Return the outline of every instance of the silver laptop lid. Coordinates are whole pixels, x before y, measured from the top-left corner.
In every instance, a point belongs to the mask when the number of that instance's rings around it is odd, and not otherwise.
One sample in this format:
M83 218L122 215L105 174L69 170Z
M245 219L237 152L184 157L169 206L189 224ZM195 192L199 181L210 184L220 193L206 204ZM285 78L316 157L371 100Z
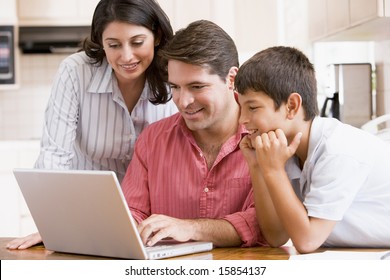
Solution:
M135 222L131 215L125 200L115 173L110 171L62 171L27 169L14 169L14 174L44 243L45 247L50 250L63 252L104 256L131 259L147 259L147 254L137 231Z

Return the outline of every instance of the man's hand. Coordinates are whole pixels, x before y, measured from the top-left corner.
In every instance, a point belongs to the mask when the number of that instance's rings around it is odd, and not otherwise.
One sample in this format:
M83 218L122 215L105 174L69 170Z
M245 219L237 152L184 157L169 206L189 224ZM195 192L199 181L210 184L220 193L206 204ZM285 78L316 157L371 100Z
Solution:
M138 226L138 230L141 236L142 242L148 246L152 246L159 241L165 238L172 238L178 241L183 242L191 240L195 231L194 226L194 222L190 220L186 220L174 218L167 216L163 215L153 214L148 218L140 223Z

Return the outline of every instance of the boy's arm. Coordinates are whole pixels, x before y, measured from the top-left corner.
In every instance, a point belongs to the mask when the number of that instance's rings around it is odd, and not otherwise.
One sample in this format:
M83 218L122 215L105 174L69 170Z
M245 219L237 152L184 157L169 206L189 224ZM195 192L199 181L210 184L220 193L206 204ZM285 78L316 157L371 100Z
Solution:
M262 173L268 191L277 214L297 250L302 253L311 252L320 247L329 235L337 222L322 219L309 217L305 207L296 195L291 184L284 167L287 160L295 153L300 142L301 135L297 134L292 142L288 144L287 140L282 130L278 130L263 134L255 139L256 158Z
M272 200L263 177L260 170L257 168L252 167L250 170L252 180L252 184L253 188L257 219L261 229L263 235L269 244L269 245L273 247L277 247L281 246L287 242L289 238L289 236L284 227L276 211Z
M271 247L278 247L286 243L289 238L275 210L272 200L265 184L265 182L256 159L255 151L251 144L250 136L245 136L240 143L240 148L248 164L253 188L257 219L264 237Z
M336 223L336 221L325 220L308 216L306 209L302 203L295 194L290 182L284 169L282 170L275 170L264 175L264 179L267 185L271 199L275 207L277 213L283 225L297 250L302 253L309 253L321 246L330 234Z

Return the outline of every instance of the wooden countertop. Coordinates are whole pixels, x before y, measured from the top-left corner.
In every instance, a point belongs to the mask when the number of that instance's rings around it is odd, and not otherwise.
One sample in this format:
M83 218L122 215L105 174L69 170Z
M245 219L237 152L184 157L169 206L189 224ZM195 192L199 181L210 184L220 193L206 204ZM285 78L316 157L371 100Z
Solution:
M297 254L296 250L292 247L287 246L279 248L262 247L242 248L216 248L209 252L199 253L174 258L170 258L175 260L186 259L209 260L288 260L290 255ZM14 238L0 238L0 259L3 260L85 260L110 259L102 257L54 252L45 249L43 245L36 246L23 250L10 250L5 248L6 244Z

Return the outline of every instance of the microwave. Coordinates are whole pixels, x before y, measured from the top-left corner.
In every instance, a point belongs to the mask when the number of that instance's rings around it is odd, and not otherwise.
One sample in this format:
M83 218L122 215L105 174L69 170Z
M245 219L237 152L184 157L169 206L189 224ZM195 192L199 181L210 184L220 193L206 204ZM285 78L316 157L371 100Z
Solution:
M14 26L4 26L0 25L0 84L15 84L15 57L14 36Z

